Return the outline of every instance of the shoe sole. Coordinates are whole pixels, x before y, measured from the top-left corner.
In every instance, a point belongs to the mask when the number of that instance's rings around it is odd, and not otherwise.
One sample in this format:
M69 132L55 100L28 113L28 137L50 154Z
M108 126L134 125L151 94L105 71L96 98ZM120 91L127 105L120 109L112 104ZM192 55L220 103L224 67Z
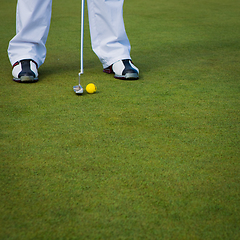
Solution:
M135 80L139 79L139 77L137 73L127 73L124 75L117 75L113 76L117 79L126 80Z
M13 81L21 83L33 83L38 81L38 78L34 78L33 76L21 76L21 78L13 78Z

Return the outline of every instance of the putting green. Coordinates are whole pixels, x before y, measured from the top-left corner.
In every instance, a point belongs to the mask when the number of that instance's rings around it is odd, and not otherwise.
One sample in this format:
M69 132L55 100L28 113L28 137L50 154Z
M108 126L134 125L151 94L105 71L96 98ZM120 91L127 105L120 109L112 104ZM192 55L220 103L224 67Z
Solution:
M80 36L80 4L79 0L67 1L53 1L53 11L51 27L47 44L47 59L39 70L39 82L34 84L19 84L11 81L11 68L6 52L9 40L13 37L15 30L15 14L16 0L1 1L0 18L1 54L0 67L1 110L0 189L0 239L178 239L239 239L240 184L239 179L239 99L239 52L240 2L235 0L181 1L137 0L125 1L124 8L125 25L132 47L131 55L134 63L140 70L140 79L136 81L121 81L103 73L101 64L91 49L86 11L84 57L84 73L81 77L81 83L85 90L88 83L94 83L97 87L97 93L77 96L71 87L78 84Z

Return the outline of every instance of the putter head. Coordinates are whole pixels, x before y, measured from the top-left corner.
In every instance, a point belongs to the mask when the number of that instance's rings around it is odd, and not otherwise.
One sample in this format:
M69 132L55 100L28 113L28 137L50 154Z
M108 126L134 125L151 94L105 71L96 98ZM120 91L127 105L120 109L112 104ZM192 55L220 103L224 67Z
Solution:
M81 85L76 85L78 86L73 86L73 89L76 94L79 95L83 94L83 89Z

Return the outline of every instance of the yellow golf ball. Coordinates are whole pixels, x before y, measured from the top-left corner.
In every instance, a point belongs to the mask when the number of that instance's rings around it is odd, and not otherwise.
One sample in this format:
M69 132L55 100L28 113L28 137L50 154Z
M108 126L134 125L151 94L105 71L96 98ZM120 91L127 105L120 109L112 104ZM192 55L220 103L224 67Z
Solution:
M88 84L86 87L86 91L91 94L96 92L97 89L96 86L92 83Z

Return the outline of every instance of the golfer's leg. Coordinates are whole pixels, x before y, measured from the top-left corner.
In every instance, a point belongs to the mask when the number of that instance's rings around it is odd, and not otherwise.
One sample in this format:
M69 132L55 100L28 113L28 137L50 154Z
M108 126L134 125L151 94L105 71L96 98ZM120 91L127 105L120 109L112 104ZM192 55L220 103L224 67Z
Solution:
M104 68L108 67L114 63L119 60L126 59L130 59L130 44L125 30L123 18L123 4L124 0L88 0L88 12L89 16L90 30L92 46L93 50L99 58L102 63Z
M51 16L52 0L18 0L17 6L16 19L16 34L13 38L9 43L8 52L9 58L12 65L16 62L23 59L33 59L40 66L44 62L46 55L46 49L45 45L49 31Z

